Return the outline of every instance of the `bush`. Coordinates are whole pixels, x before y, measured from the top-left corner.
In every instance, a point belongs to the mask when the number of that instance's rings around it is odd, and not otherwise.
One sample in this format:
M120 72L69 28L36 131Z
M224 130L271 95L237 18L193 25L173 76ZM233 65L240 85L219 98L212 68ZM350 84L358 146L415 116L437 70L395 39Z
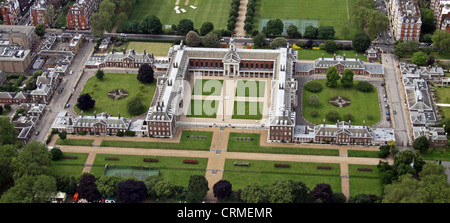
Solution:
M105 160L110 161L118 161L121 159L119 158L109 157L105 157Z
M52 156L52 160L54 161L61 160L63 158L63 154L60 148L52 148L50 151L50 152Z
M386 158L390 153L390 146L388 145L384 145L379 147L380 151L379 150L378 157L381 158Z
M330 170L333 168L330 166L317 166L317 169L321 169Z
M198 164L198 160L183 160L183 163L186 164Z
M291 166L288 164L280 164L276 163L275 162L274 167L279 168L288 168Z
M344 117L344 121L352 120L352 121L356 118L351 114L350 113L345 115L344 115L343 119Z
M124 134L126 136L131 136L131 137L135 136L135 132L134 131L126 130Z
M358 168L357 170L360 171L371 172L374 170L371 168Z
M326 116L326 118L330 121L336 122L339 118L339 113L336 111L329 111Z
M159 162L159 160L158 159L148 158L144 158L144 162Z
M311 92L320 92L322 89L322 85L320 83L316 82L309 82L304 85L304 87L305 89Z
M122 137L123 135L124 137L124 133L120 131L121 132L117 132L116 136Z
M373 85L368 82L364 81L360 81L356 86L357 89L362 92L371 92L373 89Z

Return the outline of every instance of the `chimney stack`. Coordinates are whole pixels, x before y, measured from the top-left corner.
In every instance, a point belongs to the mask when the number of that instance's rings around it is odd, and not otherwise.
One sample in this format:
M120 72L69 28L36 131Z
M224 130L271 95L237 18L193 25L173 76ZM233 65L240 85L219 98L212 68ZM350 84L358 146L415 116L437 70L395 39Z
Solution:
M118 119L120 119L121 118L120 113L119 111L118 113Z
M97 115L95 110L94 113L94 117L97 118Z
M334 52L333 60L336 60L336 54Z
M344 52L343 59L344 60L346 60L346 54Z

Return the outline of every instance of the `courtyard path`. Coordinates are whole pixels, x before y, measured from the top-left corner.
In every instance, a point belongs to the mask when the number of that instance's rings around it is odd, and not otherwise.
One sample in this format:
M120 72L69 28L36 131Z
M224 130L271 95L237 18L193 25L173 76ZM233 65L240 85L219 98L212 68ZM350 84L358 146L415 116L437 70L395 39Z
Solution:
M63 152L80 153L89 153L83 172L89 172L97 154L143 155L202 158L207 158L208 160L205 176L208 182L210 188L204 200L212 202L217 201L212 192L212 188L215 183L222 179L226 159L261 160L298 162L329 163L336 163L340 164L341 175L341 190L348 198L350 194L348 166L350 164L377 165L381 161L386 161L386 159L354 157L347 157L347 151L352 149L376 151L379 148L371 147L347 146L340 146L316 144L298 144L276 143L267 143L267 130L252 130L225 128L221 131L220 128L193 128L181 127L173 139L143 138L133 137L132 139L128 137L124 137L104 136L106 137L68 135L68 138L91 139L95 139L97 144L101 140L105 139L112 140L124 140L162 142L179 142L181 137L182 130L213 131L211 151L178 150L162 149L148 149L130 148L87 146L78 146L58 145ZM260 140L261 146L303 148L334 149L338 148L340 152L340 156L327 156L305 155L257 153L237 152L226 152L230 132L251 133L257 133L261 134ZM54 146L58 136L54 135L48 146ZM393 158L391 155L387 160L391 165L393 162Z

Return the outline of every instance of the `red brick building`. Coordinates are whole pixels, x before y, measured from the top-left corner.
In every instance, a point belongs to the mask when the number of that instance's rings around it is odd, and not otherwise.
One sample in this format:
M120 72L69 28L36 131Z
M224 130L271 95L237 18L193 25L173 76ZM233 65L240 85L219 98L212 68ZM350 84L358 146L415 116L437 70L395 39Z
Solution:
M99 1L97 0L77 0L72 7L70 7L69 11L68 11L66 19L67 23L67 28L71 30L89 30L90 28L90 22L89 20L91 15L97 10L99 5Z
M16 0L6 0L0 3L0 10L3 20L3 24L6 25L15 25L18 23L20 16L21 18L20 10L20 6L18 1Z
M51 4L47 4L45 0L36 0L30 8L30 15L31 23L34 27L35 26L39 24L44 24L48 29L52 22L55 15L51 15L47 9L47 7L55 7Z

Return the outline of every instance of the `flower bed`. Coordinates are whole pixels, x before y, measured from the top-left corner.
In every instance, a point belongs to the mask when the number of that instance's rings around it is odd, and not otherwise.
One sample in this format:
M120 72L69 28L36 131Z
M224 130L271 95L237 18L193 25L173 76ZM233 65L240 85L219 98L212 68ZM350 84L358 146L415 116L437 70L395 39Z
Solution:
M159 160L158 159L148 158L144 158L144 162L159 162Z
M250 166L250 163L248 162L242 162L236 161L232 164L235 166Z
M279 168L290 168L290 165L288 164L280 164L276 163L275 162L274 167Z
M198 160L183 160L183 163L186 164L198 164Z
M317 166L317 169L331 170L333 168L330 166Z
M78 156L63 156L63 159L78 159Z
M362 171L371 172L374 170L371 168L358 168L358 171Z
M106 157L105 156L105 160L112 161L119 161L120 159L120 158Z

